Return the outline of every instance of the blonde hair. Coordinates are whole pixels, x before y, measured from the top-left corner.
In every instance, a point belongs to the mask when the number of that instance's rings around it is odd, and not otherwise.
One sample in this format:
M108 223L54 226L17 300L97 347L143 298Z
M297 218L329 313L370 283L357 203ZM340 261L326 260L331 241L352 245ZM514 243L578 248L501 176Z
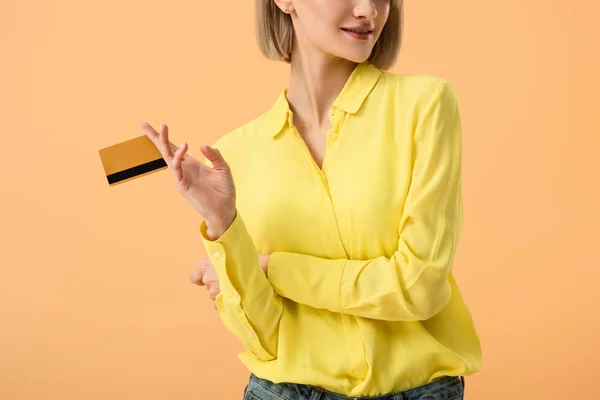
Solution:
M258 44L262 53L269 59L290 63L291 59L294 31L290 15L285 13L276 5L274 0L256 0L256 32ZM400 49L402 41L403 11L403 0L391 0L389 16L379 38L374 47L368 61L380 69L388 69L396 62Z

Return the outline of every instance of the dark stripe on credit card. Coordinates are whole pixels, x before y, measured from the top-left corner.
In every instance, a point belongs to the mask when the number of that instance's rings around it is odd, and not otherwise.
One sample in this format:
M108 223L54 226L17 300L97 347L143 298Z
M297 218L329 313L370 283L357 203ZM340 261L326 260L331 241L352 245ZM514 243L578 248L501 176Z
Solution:
M146 173L154 171L161 168L167 167L167 164L163 158L161 158L156 160L143 164L115 173L107 175L108 183L113 184L135 177Z

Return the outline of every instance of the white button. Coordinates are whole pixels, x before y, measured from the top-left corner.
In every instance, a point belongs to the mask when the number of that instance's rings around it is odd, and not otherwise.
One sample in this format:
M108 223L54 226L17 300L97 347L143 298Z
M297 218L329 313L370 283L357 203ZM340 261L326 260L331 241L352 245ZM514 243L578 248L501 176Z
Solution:
M221 256L220 252L215 252L214 255L215 258L219 259Z
M329 111L329 115L333 116L335 111L334 110L332 107Z
M248 333L250 337L254 337L255 336L254 332L251 331L249 332Z
M336 132L332 132L331 136L333 140L337 139L338 136Z
M238 294L236 292L235 294L234 292L233 297L235 300L239 300L240 298Z

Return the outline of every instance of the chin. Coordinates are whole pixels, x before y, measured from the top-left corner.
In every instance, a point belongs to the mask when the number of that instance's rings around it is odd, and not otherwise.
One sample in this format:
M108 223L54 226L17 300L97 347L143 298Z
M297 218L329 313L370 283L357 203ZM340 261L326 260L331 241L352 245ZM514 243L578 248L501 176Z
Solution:
M343 58L352 62L359 63L360 63L364 62L368 60L370 56L370 53L365 53L361 52L359 53L349 53L342 55L342 59Z
M361 63L369 59L372 52L374 46L369 45L365 43L348 46L345 46L339 49L338 55L343 58L356 63Z

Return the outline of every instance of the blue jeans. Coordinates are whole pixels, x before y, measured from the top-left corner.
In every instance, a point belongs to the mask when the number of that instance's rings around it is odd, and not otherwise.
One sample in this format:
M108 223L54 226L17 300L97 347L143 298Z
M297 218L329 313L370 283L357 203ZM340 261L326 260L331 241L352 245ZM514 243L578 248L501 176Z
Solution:
M276 384L251 374L249 383L246 387L244 394L244 400L352 400L356 399L373 400L463 400L464 392L464 377L445 377L422 386L405 391L391 394L374 397L367 397L351 398L329 392L312 386L299 384L285 383Z

